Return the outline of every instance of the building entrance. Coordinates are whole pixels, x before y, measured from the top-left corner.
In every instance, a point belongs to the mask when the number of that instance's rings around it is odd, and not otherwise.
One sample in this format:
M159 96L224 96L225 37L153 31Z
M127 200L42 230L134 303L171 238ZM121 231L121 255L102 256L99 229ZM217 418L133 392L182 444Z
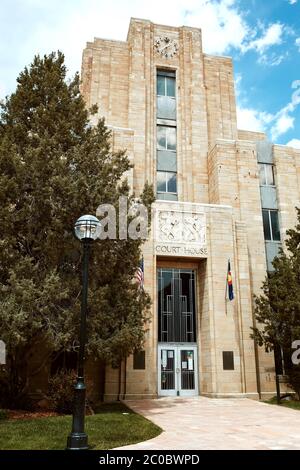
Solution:
M158 394L161 396L191 396L198 395L198 378L197 355L197 345L182 345L160 344L158 354L159 361L158 388Z
M158 386L158 394L162 396L189 396L198 394L198 376L196 330L195 287L195 271L188 269L159 268L158 273Z

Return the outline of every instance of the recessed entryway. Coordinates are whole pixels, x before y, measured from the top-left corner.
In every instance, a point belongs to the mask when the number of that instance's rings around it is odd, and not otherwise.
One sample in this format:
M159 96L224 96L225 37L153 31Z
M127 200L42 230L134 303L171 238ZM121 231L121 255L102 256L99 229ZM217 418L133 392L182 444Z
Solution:
M189 344L183 345L161 344L158 348L158 396L191 396L198 395L198 378L197 355L197 346Z
M196 311L195 282L196 274L195 270L183 268L179 268L164 267L158 269L158 373L158 396L193 396L198 394L198 373L197 354L196 331Z

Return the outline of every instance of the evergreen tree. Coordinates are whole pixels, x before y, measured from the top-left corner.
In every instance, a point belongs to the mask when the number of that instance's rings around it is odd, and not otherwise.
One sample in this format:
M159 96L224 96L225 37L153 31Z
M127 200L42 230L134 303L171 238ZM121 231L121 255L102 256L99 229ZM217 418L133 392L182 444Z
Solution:
M296 227L287 231L287 238L285 242L288 251L284 253L281 249L279 256L274 259L273 263L274 271L268 275L263 283L262 289L263 293L255 298L255 317L259 325L253 329L253 336L261 347L263 344L268 352L277 348L282 351L285 365L285 370L291 385L300 397L300 366L291 362L292 355L295 351L292 347L292 343L296 340L300 340L300 209L297 208L297 222Z
M1 226L0 273L0 338L5 341L8 353L7 384L12 398L22 394L28 385L30 356L42 337L48 351L69 350L77 343L81 292L81 243L73 237L73 225L79 216L89 213L95 214L99 204L110 203L117 208L119 196L125 196L132 200L126 180L121 180L122 175L131 168L125 152L111 152L110 133L101 119L96 127L89 126L89 113L95 113L96 109L86 110L79 88L80 83L78 74L67 82L63 54L59 52L42 57L36 56L32 64L18 76L16 91L1 104L0 127L0 208ZM141 240L106 240L95 242L91 251L88 324L88 352L98 358L116 363L142 345L150 298L133 280L140 256ZM152 188L146 185L140 199L150 208L153 198Z

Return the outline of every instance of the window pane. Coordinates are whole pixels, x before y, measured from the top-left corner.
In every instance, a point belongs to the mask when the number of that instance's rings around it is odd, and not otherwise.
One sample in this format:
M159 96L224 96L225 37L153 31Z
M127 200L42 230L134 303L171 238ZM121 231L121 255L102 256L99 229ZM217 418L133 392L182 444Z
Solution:
M266 166L265 164L266 176L266 184L269 185L274 185L274 180L273 165L267 164Z
M157 95L165 96L165 77L157 75Z
M166 173L164 172L157 172L157 191L160 192L166 192Z
M166 78L167 82L167 96L171 97L175 97L175 79L173 78L168 78L170 77Z
M158 126L157 129L157 148L160 150L165 150L166 148L166 128L161 126Z
M276 211L270 211L271 218L272 232L273 240L278 241L280 241L280 234L278 216L278 212Z
M167 192L177 193L177 182L176 173L166 173L167 181Z
M263 164L259 164L259 175L260 185L266 185L265 170L265 165Z
M167 128L167 149L169 150L176 151L176 128L169 127L171 128Z
M263 210L262 213L263 217L263 221L264 235L265 240L271 240L271 236L269 220L269 211L267 210Z

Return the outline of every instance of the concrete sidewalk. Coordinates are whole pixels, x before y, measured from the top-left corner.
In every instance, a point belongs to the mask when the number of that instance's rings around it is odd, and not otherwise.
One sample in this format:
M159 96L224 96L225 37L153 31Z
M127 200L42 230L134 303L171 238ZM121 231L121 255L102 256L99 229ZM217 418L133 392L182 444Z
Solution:
M199 396L191 398L164 398L148 400L125 401L126 405L136 412L143 415L163 429L162 434L151 440L136 444L122 447L121 449L160 450L187 449L191 450L228 449L258 449L263 450L294 449L300 449L300 411L263 403L248 399L214 399Z

